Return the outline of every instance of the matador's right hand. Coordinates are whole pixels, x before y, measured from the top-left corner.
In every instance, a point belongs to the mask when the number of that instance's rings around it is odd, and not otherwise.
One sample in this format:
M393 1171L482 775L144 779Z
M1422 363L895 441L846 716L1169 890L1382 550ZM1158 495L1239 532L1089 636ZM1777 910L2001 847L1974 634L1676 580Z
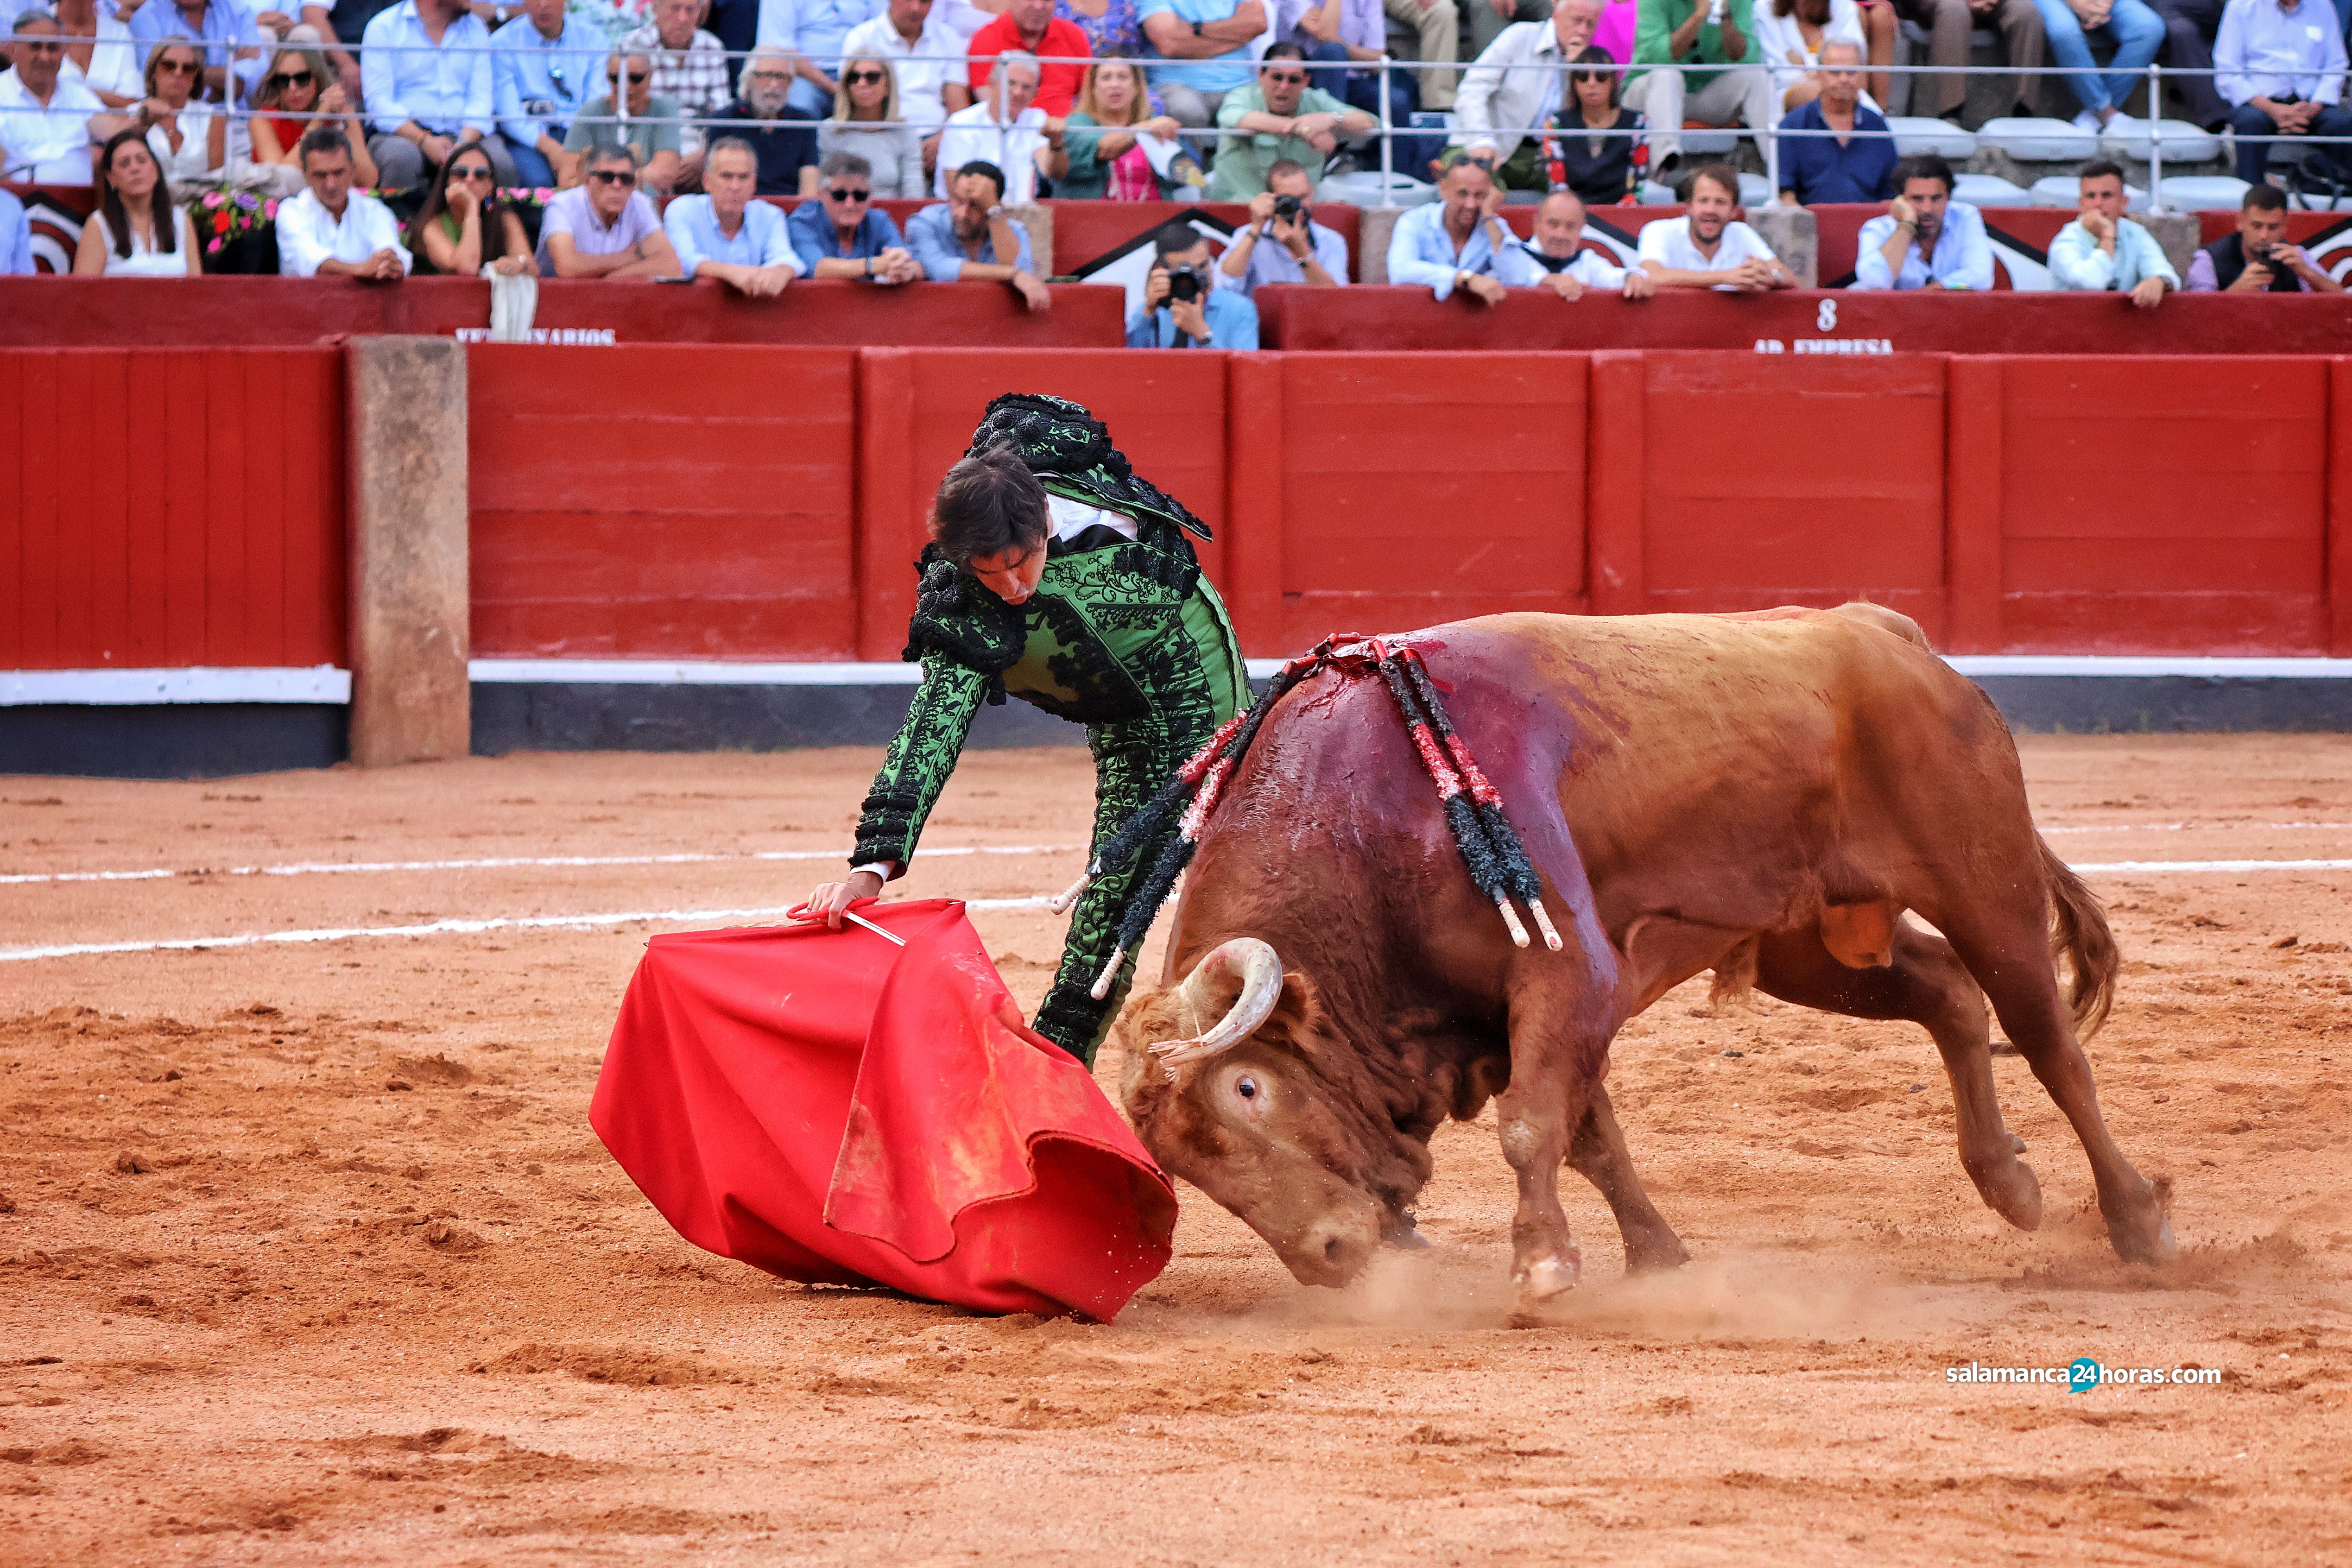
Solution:
M804 918L811 921L824 919L829 929L839 930L843 924L842 914L853 904L877 897L883 886L882 879L874 872L859 869L842 881L819 884L806 901Z

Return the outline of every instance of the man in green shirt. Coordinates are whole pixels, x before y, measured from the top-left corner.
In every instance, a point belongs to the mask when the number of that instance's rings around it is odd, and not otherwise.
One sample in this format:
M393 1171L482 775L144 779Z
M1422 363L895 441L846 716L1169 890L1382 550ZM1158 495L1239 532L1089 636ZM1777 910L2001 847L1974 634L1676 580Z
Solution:
M681 111L677 100L650 92L651 60L643 54L612 55L606 68L607 93L588 102L572 122L564 145L574 178L560 183L575 184L586 163L581 156L595 147L626 142L635 149L646 185L667 195L677 177L681 157ZM621 124L613 105L625 71L628 120Z
M1624 89L1623 104L1647 116L1650 179L1669 183L1681 156L1681 130L1688 119L1716 127L1745 122L1751 130L1763 131L1776 122L1769 76L1751 26L1751 0L1639 0L1632 67L1678 65L1727 68L1719 69L1654 70L1633 78Z
M1323 90L1310 88L1302 49L1297 43L1280 42L1267 48L1254 82L1226 94L1217 114L1223 132L1207 195L1211 201L1245 202L1267 190L1268 170L1286 159L1318 175L1340 141L1364 135L1377 126L1374 118Z

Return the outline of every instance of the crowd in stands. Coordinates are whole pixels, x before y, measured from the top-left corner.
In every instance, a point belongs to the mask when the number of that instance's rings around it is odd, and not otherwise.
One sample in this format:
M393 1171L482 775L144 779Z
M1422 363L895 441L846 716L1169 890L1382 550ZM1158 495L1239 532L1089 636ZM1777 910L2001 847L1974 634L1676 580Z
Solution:
M1002 280L1036 311L1052 305L1025 227L1004 213L1042 197L1246 202L1250 218L1220 255L1188 226L1161 235L1133 342L1255 342L1254 291L1269 283L1347 284L1346 245L1311 215L1319 180L1389 121L1450 110L1450 126L1399 138L1397 166L1436 178L1439 200L1406 211L1389 243L1390 279L1496 301L1512 287L1641 298L1672 288L1767 291L1794 279L1739 211L1738 178L1725 165L1685 162L1685 124L1780 131L1774 166L1783 204L1888 203L1864 232L1857 288L1983 289L1992 279L1982 221L1938 158L1897 158L1884 110L1898 17L1927 32L1937 67L1965 65L1974 27L1997 29L2015 70L2057 61L2086 129L2116 129L2133 73L2157 56L2217 74L2178 84L2194 119L2236 135L2239 172L2252 187L2238 235L2200 255L2184 285L2144 228L2125 219L2122 171L2101 161L2082 169L2080 213L2049 251L2059 288L2113 289L2152 307L2168 289L2335 289L2291 245L2265 172L2268 136L2352 137L2342 0L646 0L643 23L615 39L558 0L59 0L16 13L0 88L0 168L11 181L101 187L74 270L153 275L203 270L179 201L192 189L245 189L273 197L278 268L288 275L522 272L558 277L709 277L751 298L777 295L795 278ZM1633 201L1646 180L1678 184L1688 213L1644 226L1632 268L1580 249L1586 208ZM0 269L31 270L18 204L0 195ZM1914 100L1955 121L1967 105L1965 78L1927 75ZM1541 202L1531 239L1512 237L1496 214L1514 192ZM1381 75L1393 26L1417 41L1422 68ZM929 201L901 229L877 200ZM789 217L758 197L801 198Z

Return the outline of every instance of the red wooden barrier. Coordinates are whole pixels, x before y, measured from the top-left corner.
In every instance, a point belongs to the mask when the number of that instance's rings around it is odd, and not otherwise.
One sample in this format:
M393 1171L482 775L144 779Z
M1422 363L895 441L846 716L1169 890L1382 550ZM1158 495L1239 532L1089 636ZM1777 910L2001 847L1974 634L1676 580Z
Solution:
M1234 203L1182 204L1163 202L1055 201L1043 203L1054 215L1054 271L1065 275L1151 235L1170 222L1194 213L1238 226L1247 218L1247 204ZM1360 209L1346 204L1318 203L1313 206L1313 219L1338 233L1348 246L1351 280L1361 278Z
M480 656L815 659L845 658L856 637L857 602L851 554L855 353L845 350L637 346L597 349L480 345L468 352L474 653Z
M303 666L345 662L344 409L341 354L320 350L141 351L75 349L0 353L0 668L83 668L209 666Z

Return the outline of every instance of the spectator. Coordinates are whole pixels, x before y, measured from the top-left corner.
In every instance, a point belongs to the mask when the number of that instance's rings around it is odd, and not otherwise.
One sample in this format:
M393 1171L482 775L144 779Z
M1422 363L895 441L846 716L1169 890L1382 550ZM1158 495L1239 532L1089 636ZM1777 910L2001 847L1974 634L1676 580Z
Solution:
M1139 8L1143 32L1158 63L1150 67L1150 79L1170 115L1188 129L1203 129L1214 123L1224 95L1251 80L1251 46L1267 30L1268 19L1261 0L1141 0Z
M1319 89L1308 87L1309 74L1299 45L1284 41L1268 48L1255 81L1225 94L1217 115L1222 131L1209 187L1210 200L1245 201L1265 190L1267 171L1277 162L1295 163L1318 175L1342 138L1352 139L1377 129L1377 119Z
M726 109L723 120L759 121L757 126L736 125L725 132L751 147L758 161L757 195L814 196L820 153L817 129L808 113L791 107L788 101L793 74L791 56L772 46L759 46L738 79L743 96Z
M141 130L166 180L199 180L220 174L226 164L228 114L215 111L194 90L205 70L200 47L185 39L171 39L152 46L144 72L145 95L129 121Z
M1904 159L1894 173L1897 194L1889 213L1868 220L1860 232L1854 289L1989 291L1994 283L1993 257L1979 211L1973 205L1950 199L1955 179L1948 163L1938 155L1924 154Z
M1304 59L1339 65L1338 69L1318 69L1318 83L1350 107L1362 110L1377 123L1381 111L1381 76L1377 70L1360 68L1376 64L1386 57L1386 18L1381 0L1324 0L1318 6L1305 0L1286 0L1277 9L1277 37L1300 46ZM1417 103L1412 79L1408 72L1389 74L1389 120L1391 126L1409 127ZM1411 168L1412 160L1400 158L1394 166Z
M822 115L836 95L838 84L826 71L846 54L846 36L855 26L884 13L887 0L761 0L758 43L781 47L797 57L798 79L792 89L791 103L814 116Z
M1963 72L1971 63L1973 32L1979 26L1998 29L2009 67L2016 73L2011 91L2014 115L2032 118L2038 112L2027 100L2036 89L2035 71L2042 65L2046 38L2040 11L2033 0L1895 0L1898 16L1930 33L1929 56L1935 72L1913 78L1912 113L1932 112L1955 124L1962 122L1970 79ZM1933 88L1933 103L1922 101L1922 90Z
M1054 0L1009 0L999 17L971 35L968 69L972 93L983 97L995 59L1004 53L1025 53L1040 58L1040 83L1034 101L1047 118L1066 119L1074 106L1076 95L1083 81L1089 47L1086 34L1074 24L1055 15ZM1076 61L1055 57L1077 57Z
M1032 314L1052 310L1051 293L1037 277L1026 226L1003 216L1000 205L1004 179L1003 172L983 162L974 162L955 172L947 203L927 206L910 218L906 232L907 245L929 281L1004 281L1019 293Z
M99 159L100 205L81 232L72 269L75 276L184 277L201 276L201 252L188 213L174 202L169 183L138 128L120 130L110 138Z
M1624 91L1625 103L1647 116L1651 179L1667 181L1680 164L1681 129L1691 119L1713 127L1744 123L1755 131L1777 123L1771 77L1755 44L1750 0L1723 0L1717 23L1713 0L1641 0L1633 64L1640 66L1690 64L1725 68L1687 71L1651 70L1633 79Z
M1488 165L1502 187L1535 191L1549 190L1550 182L1540 140L1522 135L1527 127L1550 124L1559 107L1564 68L1589 47L1601 0L1557 0L1549 23L1517 23L1502 30L1465 75L1454 108L1456 132L1453 140L1471 160ZM1488 0L1466 0L1473 7L1485 6Z
M365 151L363 124L318 48L305 47L278 50L271 56L254 98L255 112L247 121L253 163L284 171L290 182L301 178L297 151L301 137L315 124L332 124L352 140L353 181L364 189L376 184L377 171L371 155Z
M2164 23L2143 0L2082 0L2086 13L2077 13L2073 0L2035 0L2042 21L2048 49L2067 73L2065 80L2083 107L2073 121L2078 129L2095 132L2132 129L2137 122L2117 113L2122 100L2128 96L2166 37ZM2095 66L2087 35L2093 32L2114 45L2114 57L2105 73ZM2085 24L2084 14L2099 18Z
M774 205L754 199L760 173L754 148L738 137L722 135L712 139L705 158L704 193L673 199L664 216L664 226L685 278L712 277L748 298L773 298L799 275L799 263L787 234L785 216Z
M350 140L339 130L325 126L307 132L297 146L307 189L278 205L275 225L283 277L347 276L394 282L407 276L414 258L400 243L399 228L390 210L373 196L352 188L353 160Z
M691 121L718 115L733 98L723 48L717 37L697 25L709 0L651 0L652 20L623 36L616 47L646 57L652 66L651 93L673 101L688 122L679 126L681 168L677 178L690 183L699 173L705 132Z
M847 152L828 153L820 169L820 199L802 203L788 218L788 231L801 264L801 275L805 278L861 279L893 285L921 280L923 274L889 216L871 206L872 170L864 159Z
M137 47L126 23L102 9L98 0L58 0L56 10L65 45L60 68L61 79L78 80L110 109L127 108L141 96L142 65L145 50Z
M1474 58L1483 57L1496 37L1508 26L1549 20L1557 11L1550 0L1467 0L1466 9L1469 19L1469 45Z
M409 232L409 244L417 274L476 277L487 263L498 273L512 276L536 268L532 249L519 215L497 197L494 169L485 150L478 146L460 147L441 168Z
M1637 256L1657 287L1710 289L1725 291L1760 292L1795 286L1796 280L1754 228L1736 219L1738 205L1738 175L1726 164L1707 164L1692 172L1684 193L1689 209L1685 217L1652 222L1642 228Z
M559 183L568 188L579 183L582 153L622 144L624 132L646 186L666 195L675 186L680 169L681 126L678 105L650 91L651 62L641 54L609 56L605 68L606 93L589 102L569 128L563 147L567 157ZM627 116L625 127L618 121L613 105L625 69Z
M681 268L648 200L641 191L636 149L630 143L599 144L584 153L583 183L560 194L547 204L542 216L537 259L541 276L555 278L653 279L678 277Z
M2149 230L2126 217L2126 195L2121 168L2110 161L2096 160L2083 165L2078 190L2078 217L2060 229L2046 253L2053 286L2059 289L2126 292L2133 305L2145 310L2158 307L2167 290L2178 288L2179 279Z
M417 186L460 145L489 138L494 131L490 34L481 20L466 10L461 0L404 0L369 21L362 41L362 64L365 109L376 132L368 142L384 187L404 190ZM503 143L490 142L487 148L502 184L513 184L514 169Z
M922 137L927 169L935 162L938 138L948 114L968 108L972 101L964 37L934 11L934 0L890 0L887 12L852 28L844 44L845 54L879 58L890 67L898 95L898 116L916 128Z
M852 58L844 63L833 116L818 128L818 150L822 160L839 153L856 156L877 172L873 184L880 196L917 200L930 193L921 132L898 121L903 119L890 61L877 58Z
M1860 51L1858 58L1868 59L1860 7L1852 0L1756 0L1752 13L1756 33L1750 43L1772 77L1775 114L1783 114L1815 98L1820 86L1813 70L1831 42L1847 42ZM1870 103L1876 109L1883 98Z
M2212 72L2215 64L2212 48L2224 18L2227 0L2148 0L2151 7L2165 24L2167 65L2183 74L2168 78L2169 84L2179 92L2192 121L2209 131L2219 131L2228 121L2231 105L2219 91Z
M1592 47L1599 48L1615 64L1630 64L1638 24L1638 5L1635 0L1608 0L1594 30Z
M565 139L605 63L609 47L600 28L568 12L564 0L523 0L525 15L503 25L492 36L493 103L499 132L520 184L539 189L561 184L571 159Z
M1064 199L1103 199L1141 201L1167 199L1185 190L1197 191L1206 183L1191 153L1179 150L1167 158L1163 174L1139 137L1155 137L1162 146L1174 145L1181 128L1171 116L1150 114L1139 64L1128 58L1099 59L1090 66L1076 108L1065 124L1065 172L1055 176L1055 195Z
M1655 290L1649 273L1638 267L1627 270L1615 266L1600 251L1582 247L1585 205L1571 189L1549 193L1537 210L1534 242L1514 240L1498 258L1497 274L1508 287L1549 289L1564 300L1578 300L1589 289L1621 292L1629 301L1648 299Z
M1312 219L1313 181L1305 169L1292 161L1282 159L1269 168L1266 190L1251 198L1249 217L1220 258L1215 284L1253 298L1256 288L1269 284L1301 284L1318 287L1341 287L1349 283L1347 242L1336 232Z
M34 276L37 270L32 250L30 224L21 202L12 194L0 189L0 276Z
M949 174L974 161L992 163L1007 175L1005 201L1020 206L1035 201L1038 178L1048 161L1066 169L1066 121L1049 117L1033 103L1040 71L1034 58L1010 50L997 60L996 78L982 93L979 102L950 117L939 142L937 194L945 196Z
M2273 142L2250 141L2249 137L2352 135L2352 114L2340 107L2347 65L2347 47L2332 11L2319 0L2234 0L2223 17L2215 52L2218 92L2232 106L2227 121L2235 136L2237 175L2250 184L2262 184ZM2352 174L2352 148L2338 142L2325 149L2342 174Z
M1784 138L1780 145L1780 200L1788 205L1877 203L1894 195L1893 177L1897 157L1885 119L1862 103L1862 49L1840 38L1822 46L1822 68L1817 74L1819 91L1780 122L1783 132L1811 132Z
M2280 292L2310 291L2326 294L2343 294L2345 287L2328 273L2313 265L2302 249L2285 241L2287 202L2284 191L2267 184L2252 184L2245 193L2235 232L2199 249L2189 260L2185 291Z
M1634 159L1637 116L1620 103L1622 72L1601 47L1592 45L1576 54L1567 79L1576 105L1549 145L1558 168L1547 170L1548 182L1575 192L1582 204L1608 205L1633 201L1638 194L1639 176Z
M1423 110L1432 112L1450 111L1456 104L1456 71L1452 68L1458 57L1458 15L1455 0L1383 0L1387 17L1418 32L1415 58L1424 63L1418 75L1418 98Z
M342 46L362 40L366 26L394 0L336 0L331 5L301 0L299 10L304 22L315 29L348 99L356 105L361 103L363 75L356 55Z
M1087 54L1096 58L1135 58L1143 55L1146 47L1137 0L1055 0L1054 16L1076 26L1087 38Z
M28 40L15 46L15 66L0 75L0 178L31 184L89 185L92 180L93 121L106 107L85 85L60 78L64 47L58 20L45 9L31 8L16 15L12 30Z
M206 67L205 87L228 100L247 98L263 68L263 39L256 19L264 15L283 21L283 14L263 5L247 6L236 0L146 0L127 19L137 54L144 58L156 43L173 37L194 40L203 47Z
M1254 351L1259 346L1259 317L1254 302L1235 289L1215 288L1213 279L1211 248L1205 237L1180 218L1165 226L1154 239L1156 258L1147 283L1145 306L1129 319L1125 344L1131 348L1206 347Z
M1475 157L1453 154L1454 161L1439 178L1439 201L1408 208L1393 228L1387 260L1388 279L1391 285L1427 285L1441 301L1461 287L1491 306L1501 303L1507 292L1498 277L1500 257L1516 241L1496 214L1504 195L1489 167ZM1471 85L1465 80L1464 96L1466 100Z

